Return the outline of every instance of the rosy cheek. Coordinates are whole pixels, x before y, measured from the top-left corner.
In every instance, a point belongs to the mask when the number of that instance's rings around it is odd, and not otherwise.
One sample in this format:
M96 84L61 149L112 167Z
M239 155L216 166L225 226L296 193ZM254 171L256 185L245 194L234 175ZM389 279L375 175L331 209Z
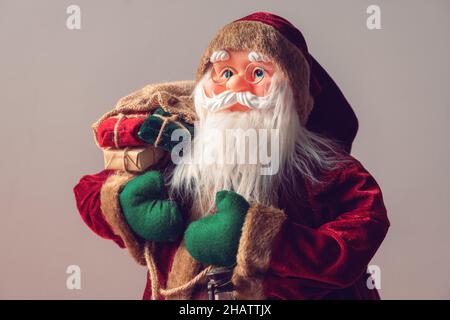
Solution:
M207 80L209 81L205 81L203 85L204 90L207 97L211 98L213 93L217 95L226 90L226 88L222 86L216 84L211 80Z
M254 86L253 90L252 90L253 92L252 93L257 96L261 96L260 97L265 95L265 91L264 86Z

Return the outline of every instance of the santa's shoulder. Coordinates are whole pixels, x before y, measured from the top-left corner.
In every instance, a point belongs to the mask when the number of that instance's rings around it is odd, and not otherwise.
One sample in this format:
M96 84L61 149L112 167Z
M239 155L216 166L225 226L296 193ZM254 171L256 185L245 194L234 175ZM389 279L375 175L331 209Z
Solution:
M342 190L346 188L354 186L354 185L364 183L364 181L372 181L376 183L374 178L370 172L365 167L360 160L349 154L344 153L338 155L337 161L333 167L327 170L322 170L317 176L317 182L309 181L307 184L312 192L316 194L328 191L335 191L340 189Z

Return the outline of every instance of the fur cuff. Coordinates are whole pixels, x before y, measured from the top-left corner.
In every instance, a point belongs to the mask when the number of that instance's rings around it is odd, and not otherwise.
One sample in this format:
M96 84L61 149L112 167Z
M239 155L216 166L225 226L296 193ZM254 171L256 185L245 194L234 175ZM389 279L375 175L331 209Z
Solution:
M132 179L135 175L121 171L117 171L117 172L109 176L102 187L100 196L101 208L103 215L115 234L121 237L133 258L140 264L145 265L146 263L143 253L145 241L137 237L131 230L125 220L122 213L119 201L119 193L128 181Z
M264 276L270 264L273 243L283 224L286 218L285 213L281 210L273 207L269 207L258 204L254 204L250 208L247 214L243 227L238 250L237 259L237 264L233 272L232 280L237 294L236 298L242 300L247 299L256 300L265 299L263 284Z

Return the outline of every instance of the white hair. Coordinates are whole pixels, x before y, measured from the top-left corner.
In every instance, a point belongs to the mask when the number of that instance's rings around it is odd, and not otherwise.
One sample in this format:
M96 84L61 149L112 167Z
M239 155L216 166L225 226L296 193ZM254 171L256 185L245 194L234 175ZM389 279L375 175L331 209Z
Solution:
M220 61L225 61L229 60L230 57L228 52L225 50L220 50L212 53L211 57L209 59L211 63L214 63Z
M230 55L227 51L223 49L223 50L214 51L211 55L209 59L211 63L213 63L221 61L226 61L230 59ZM248 54L248 60L251 62L269 62L270 60L268 57L258 52L252 51Z
M207 112L194 98L195 106L199 120L199 131L193 139L193 149L202 148L209 141L206 128L223 129L245 129L250 128L279 129L279 158L280 169L276 175L260 175L261 164L212 164L207 166L197 163L182 163L177 165L170 176L170 196L184 196L198 201L202 210L201 214L206 214L214 205L214 198L216 193L221 190L232 190L242 195L245 199L268 205L277 205L278 199L278 193L280 189L284 192L296 192L297 181L298 177L304 178L316 183L321 182L317 179L319 170L329 170L335 167L340 160L336 156L339 151L338 146L332 141L311 132L301 125L296 108L292 90L287 79L277 71L273 77L270 91L276 96L272 108L245 112ZM193 92L194 97L199 90L203 90L203 85L207 78L208 73L199 81ZM213 148L218 144L213 141ZM224 150L214 150L220 153Z
M268 62L271 60L268 57L260 53L253 51L249 53L248 56L249 61L254 62Z

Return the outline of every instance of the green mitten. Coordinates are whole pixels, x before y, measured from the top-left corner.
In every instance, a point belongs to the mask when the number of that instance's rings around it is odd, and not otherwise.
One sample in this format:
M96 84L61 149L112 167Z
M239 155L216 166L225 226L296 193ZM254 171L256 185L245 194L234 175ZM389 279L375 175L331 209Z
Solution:
M175 241L182 232L183 224L182 215L175 201L164 200L165 194L165 189L163 177L158 171L151 171L136 177L129 181L119 195L119 200L125 219L133 231L138 235L146 240L161 241Z
M219 266L233 266L236 262L236 257L243 225L248 210L250 206L248 202L240 195L232 191L227 191L223 190L218 192L215 199L217 209L216 213L193 222L188 227L185 233L184 238L187 249L193 258L204 264L209 264Z

